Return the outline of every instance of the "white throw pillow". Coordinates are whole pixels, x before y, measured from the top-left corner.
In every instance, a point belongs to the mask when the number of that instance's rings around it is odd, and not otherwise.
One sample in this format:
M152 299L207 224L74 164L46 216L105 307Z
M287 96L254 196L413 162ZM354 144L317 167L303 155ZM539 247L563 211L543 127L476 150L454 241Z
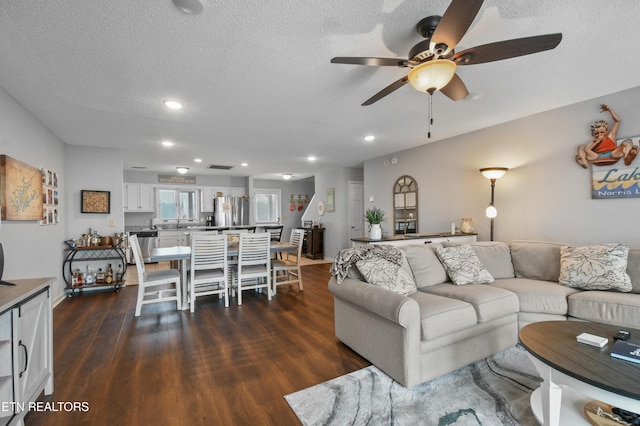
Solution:
M417 291L416 283L407 271L396 264L378 256L369 256L356 262L356 266L367 282L395 292L404 295L411 295Z
M478 258L475 252L469 244L457 246L436 248L436 253L454 284L461 285L476 283L481 284L494 282L494 278L487 270Z
M569 246L562 246L560 252L560 268L559 283L570 287L588 290L615 290L628 293L632 288L631 280L626 271L629 247L623 244L603 244L577 247Z

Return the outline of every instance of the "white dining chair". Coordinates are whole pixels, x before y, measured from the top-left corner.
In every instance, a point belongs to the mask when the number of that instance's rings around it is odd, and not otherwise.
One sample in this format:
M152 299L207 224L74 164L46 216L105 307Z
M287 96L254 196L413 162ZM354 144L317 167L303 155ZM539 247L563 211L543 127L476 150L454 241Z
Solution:
M270 237L268 233L241 233L239 243L237 265L235 265L234 281L237 291L238 305L242 305L242 291L252 289L259 290L266 289L269 301L272 297L270 278L270 269L271 265L270 252Z
M142 305L161 302L176 301L176 307L179 311L182 305L181 290L181 272L177 269L165 269L146 272L139 243L136 235L131 235L129 239L134 257L138 278L138 290L135 313L135 317L140 316Z
M290 242L296 245L295 260L292 260L290 256L291 252L286 252L286 260L272 260L272 280L273 294L275 297L277 290L277 286L287 284L290 286L294 283L298 283L299 291L303 291L303 287L301 277L300 261L305 231L300 229L293 229L291 233ZM282 272L284 274L277 275Z
M229 306L228 264L227 261L227 239L226 235L213 235L206 233L199 233L192 236L191 245L191 264L189 274L189 284L188 291L190 308L190 312L193 313L195 309L195 301L197 297L217 294L224 297L225 303L225 308Z

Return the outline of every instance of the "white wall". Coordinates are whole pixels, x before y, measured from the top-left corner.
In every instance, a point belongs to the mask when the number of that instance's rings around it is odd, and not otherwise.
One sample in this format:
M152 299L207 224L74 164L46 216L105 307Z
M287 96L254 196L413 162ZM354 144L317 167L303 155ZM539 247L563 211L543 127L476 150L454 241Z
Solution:
M67 201L64 189L68 181L66 170L65 145L0 87L0 154L8 155L31 166L49 169L58 174L58 185L62 192L59 200L60 224L41 227L37 221L2 221L0 228L0 241L3 245L5 256L5 264L4 279L9 280L16 278L45 277L57 277L58 281L54 289L54 297L61 294L64 286L61 282L60 275L64 240L68 238L66 229L70 219L64 214Z
M281 193L281 223L283 226L282 237L282 241L288 241L291 234L291 229L301 227L301 219L307 206L306 203L301 211L297 211L297 203L294 212L290 211L290 205L289 200L292 194L296 197L299 195L303 196L308 195L311 200L314 194L314 178L308 178L306 179L290 181L278 180L271 180L253 179L253 189L280 189Z
M499 213L495 221L494 239L504 241L515 239L536 239L581 244L601 242L628 242L632 247L640 248L640 199L591 199L591 172L578 166L574 160L577 146L591 140L589 125L595 120L606 119L611 123L610 116L599 112L599 105L606 102L622 119L618 138L640 136L640 122L636 118L640 113L640 87L627 91L569 106L394 154L400 160L394 165L383 163L393 155L367 160L364 167L365 201L373 194L376 203L365 202L366 207L377 206L392 214L392 185L399 176L406 174L413 176L419 184L419 231L425 233L449 231L451 222L460 223L461 218L469 216L473 218L481 240L489 240L489 220L483 215L490 198L490 182L479 173L478 168L496 166L511 168L506 175L496 182L495 203ZM391 216L384 226L385 231L390 231ZM640 167L640 157L633 164ZM435 125L431 132L439 131Z
M123 195L122 191L123 185L123 163L121 151L117 149L86 147L68 145L66 149L68 169L67 173L68 177L64 190L68 201L66 212L68 219L68 232L69 238L78 238L90 228L96 229L100 235L110 235L124 231ZM110 191L110 214L93 214L81 213L81 190Z
M339 168L320 173L315 176L315 197L313 205L309 205L309 212L305 215L305 219L322 222L325 228L324 237L324 254L325 258L333 259L341 249L351 247L349 227L349 210L348 189L349 181L363 181L363 168ZM327 212L321 217L316 214L316 207L318 202L322 201L326 204L326 191L331 188L335 188L335 212Z
M109 234L124 231L124 222L122 198L122 158L118 150L67 145L50 131L4 91L0 87L0 154L8 155L27 164L51 170L58 174L59 202L59 224L40 227L37 221L3 221L0 226L0 240L5 252L5 265L4 278L56 277L57 281L53 289L54 302L63 299L65 285L61 273L66 239L79 237L91 227L102 233ZM111 214L81 214L80 189L111 191ZM114 227L109 226L109 220L114 220Z

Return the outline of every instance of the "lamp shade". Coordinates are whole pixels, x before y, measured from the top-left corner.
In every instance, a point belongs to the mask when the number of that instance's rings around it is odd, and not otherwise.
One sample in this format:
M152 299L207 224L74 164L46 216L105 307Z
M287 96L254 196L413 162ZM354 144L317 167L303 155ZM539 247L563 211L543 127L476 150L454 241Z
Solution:
M502 177L509 169L508 168L500 167L491 167L489 168L483 168L479 170L483 175L485 178L490 179L498 179Z
M497 215L497 210L493 204L489 204L485 212L487 218L491 218L492 219L496 217Z
M444 87L450 82L454 75L456 70L456 63L450 60L438 59L422 63L413 68L408 75L409 81L413 88L419 91L432 93Z

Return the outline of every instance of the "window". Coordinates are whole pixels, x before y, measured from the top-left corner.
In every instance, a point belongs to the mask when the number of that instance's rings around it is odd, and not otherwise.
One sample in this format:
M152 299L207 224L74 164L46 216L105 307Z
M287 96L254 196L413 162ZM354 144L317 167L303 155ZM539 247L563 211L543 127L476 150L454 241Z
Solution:
M158 219L163 220L198 220L197 190L173 189L158 189L158 196L159 204Z
M255 213L256 215L255 220L256 224L279 223L280 219L281 193L280 189L254 189L254 197L256 206Z

